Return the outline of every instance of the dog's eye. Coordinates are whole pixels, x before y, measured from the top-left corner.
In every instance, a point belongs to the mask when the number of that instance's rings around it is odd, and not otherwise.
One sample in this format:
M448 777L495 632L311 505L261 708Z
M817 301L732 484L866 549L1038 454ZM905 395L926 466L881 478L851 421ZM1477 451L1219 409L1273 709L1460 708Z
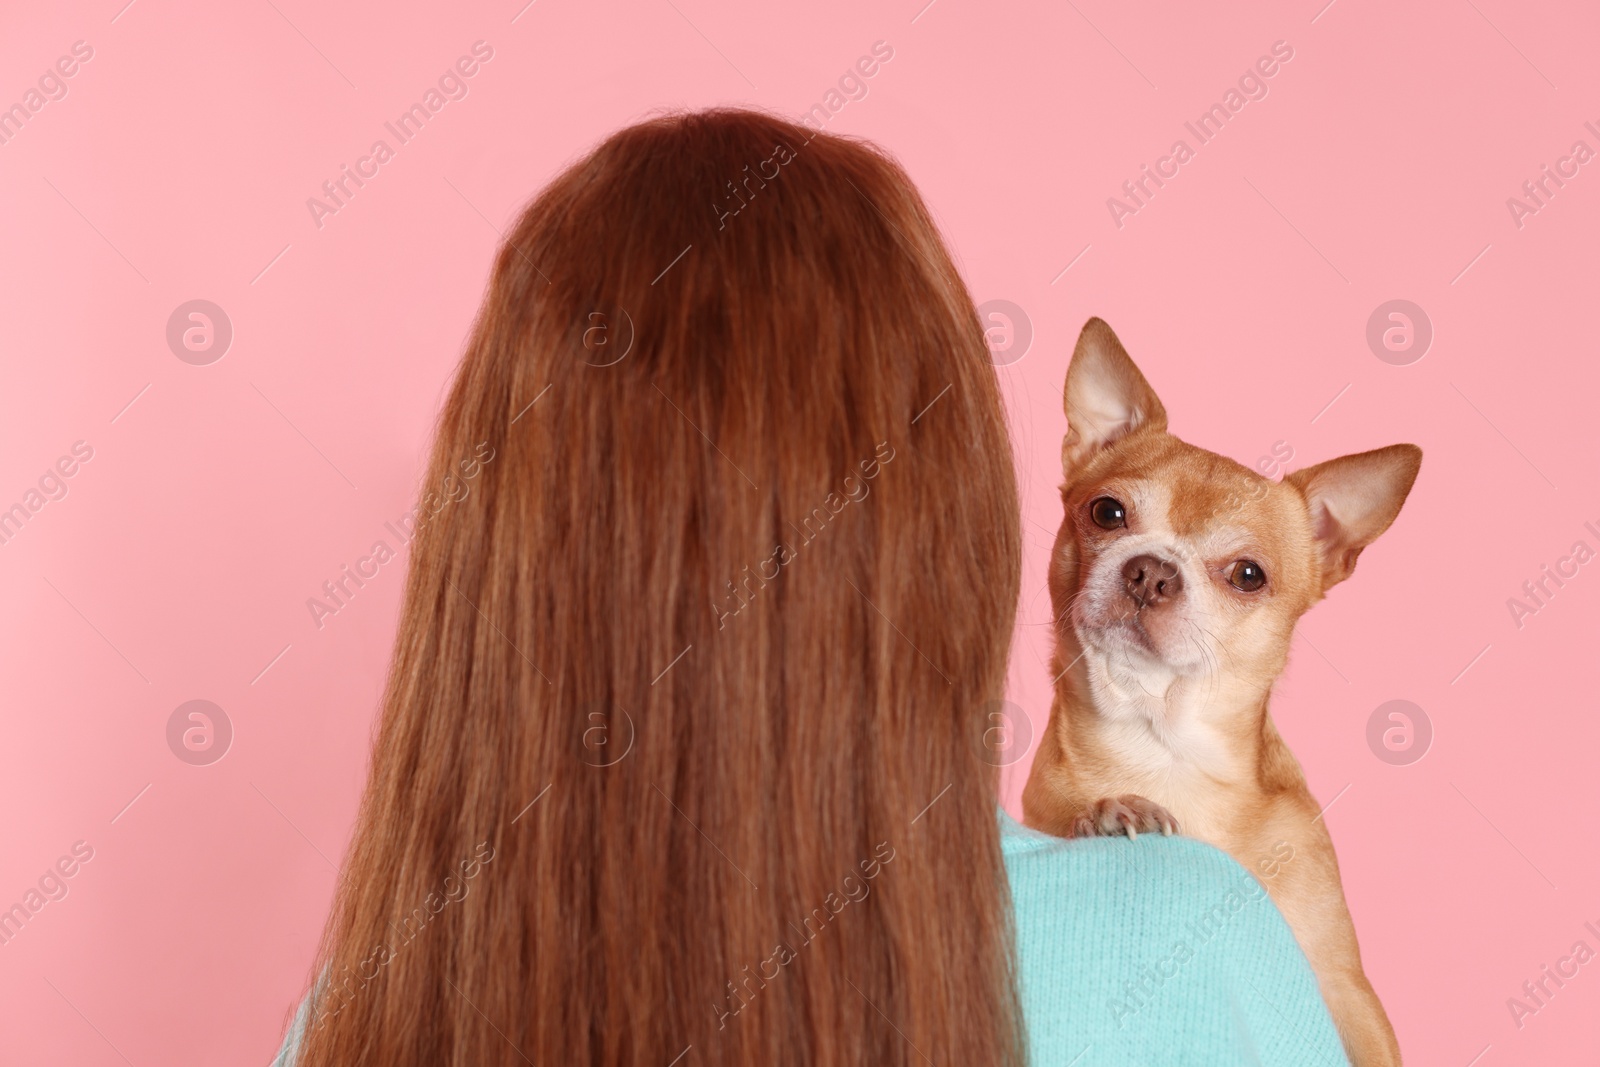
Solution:
M1254 592L1262 588L1266 582L1265 570L1253 560L1242 560L1234 563L1229 573L1229 582L1236 588L1244 592Z
M1114 529L1126 526L1126 510L1120 502L1110 497L1100 497L1090 503L1090 516L1097 525L1105 529Z

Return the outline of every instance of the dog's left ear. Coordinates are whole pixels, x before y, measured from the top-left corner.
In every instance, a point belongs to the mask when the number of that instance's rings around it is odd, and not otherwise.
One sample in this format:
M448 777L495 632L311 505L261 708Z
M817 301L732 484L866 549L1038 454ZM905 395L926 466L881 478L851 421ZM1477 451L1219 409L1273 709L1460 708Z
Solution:
M1110 327L1100 318L1090 318L1081 331L1067 373L1064 392L1064 405L1069 427L1063 443L1063 470L1069 475L1090 456L1143 426L1164 430L1168 420L1163 406Z
M1288 474L1284 480L1298 488L1307 503L1322 560L1322 593L1351 575L1360 552L1385 531L1396 518L1418 474L1422 457L1421 449L1412 444L1399 444L1376 450L1345 456Z

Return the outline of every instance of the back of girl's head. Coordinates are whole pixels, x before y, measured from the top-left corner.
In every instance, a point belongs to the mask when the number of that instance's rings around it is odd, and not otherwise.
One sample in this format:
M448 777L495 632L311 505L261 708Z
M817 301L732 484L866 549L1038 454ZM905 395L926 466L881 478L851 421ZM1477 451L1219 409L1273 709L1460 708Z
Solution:
M318 966L322 977L302 1064L807 1064L1020 1063L1022 1058L984 706L1000 696L1018 588L1017 496L997 388L970 298L904 171L874 148L748 111L714 111L660 118L619 132L553 181L508 234L437 434L367 792Z

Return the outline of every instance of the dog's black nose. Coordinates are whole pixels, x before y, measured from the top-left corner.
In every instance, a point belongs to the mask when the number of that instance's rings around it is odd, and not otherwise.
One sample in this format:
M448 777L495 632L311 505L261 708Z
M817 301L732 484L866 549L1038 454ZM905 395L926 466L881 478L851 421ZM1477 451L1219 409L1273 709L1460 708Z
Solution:
M1141 609L1159 604L1163 601L1177 597L1182 591L1183 584L1180 570L1175 563L1149 554L1141 554L1130 559L1123 565L1122 570L1126 592Z

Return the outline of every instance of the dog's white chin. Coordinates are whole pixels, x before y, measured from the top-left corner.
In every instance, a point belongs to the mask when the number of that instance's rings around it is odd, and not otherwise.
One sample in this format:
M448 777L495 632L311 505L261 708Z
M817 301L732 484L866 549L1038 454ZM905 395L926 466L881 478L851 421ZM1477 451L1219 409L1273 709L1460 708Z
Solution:
M1085 647L1106 655L1122 656L1164 664L1164 658L1155 640L1135 617L1125 619L1098 621L1079 625L1075 628L1080 641Z
M1171 654L1160 639L1145 628L1136 615L1123 619L1097 620L1080 623L1073 628L1082 646L1111 660L1119 661L1136 671L1142 668L1181 673L1196 665L1190 658Z

